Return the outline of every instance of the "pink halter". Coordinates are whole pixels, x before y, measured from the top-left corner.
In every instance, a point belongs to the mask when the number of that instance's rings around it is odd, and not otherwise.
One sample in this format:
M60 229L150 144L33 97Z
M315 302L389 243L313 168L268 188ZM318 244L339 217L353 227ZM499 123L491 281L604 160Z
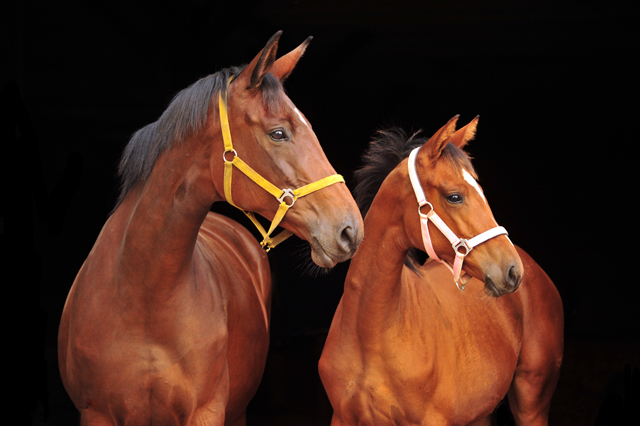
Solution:
M424 191L420 183L416 170L415 162L420 146L411 152L408 162L408 170L412 186L419 205L418 212L420 216L423 242L428 255L432 258L444 264L452 271L456 285L460 290L464 290L466 284L470 279L470 277L461 283L461 277L464 273L462 266L464 259L474 247L492 238L502 235L509 235L504 227L500 226L490 229L470 239L459 239L435 212L431 203L427 201ZM438 257L433 247L428 228L428 222L430 219L451 243L456 255L453 266ZM426 215L421 212L421 206L429 205L431 209Z

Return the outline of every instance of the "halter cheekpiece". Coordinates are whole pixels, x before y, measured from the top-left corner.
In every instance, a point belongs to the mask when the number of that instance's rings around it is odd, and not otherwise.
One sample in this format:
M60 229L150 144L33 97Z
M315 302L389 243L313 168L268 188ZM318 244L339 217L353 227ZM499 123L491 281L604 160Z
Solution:
M224 190L226 201L242 211L254 224L263 237L261 245L267 251L274 247L291 236L292 232L285 230L273 238L270 235L282 220L288 209L292 207L298 198L299 198L336 183L345 182L343 177L337 173L296 189L280 189L267 180L240 159L236 151L233 147L229 124L226 99L223 99L222 90L218 98L220 120L224 146L223 158L224 164ZM252 212L246 211L234 204L232 196L232 172L234 166L262 188L275 197L280 203L268 232L263 227ZM229 83L233 80L233 76L229 81Z
M418 202L418 212L420 216L422 235L424 245L429 257L434 259L444 264L450 269L453 274L456 285L460 290L464 290L466 283L470 280L469 276L463 283L460 277L465 274L462 270L464 259L471 251L476 246L488 240L501 235L509 235L504 227L498 226L490 229L470 239L460 239L455 234L442 220L435 211L432 204L427 200L423 189L420 183L415 164L417 155L421 147L417 147L411 152L408 162L408 170L411 183ZM431 240L428 227L429 219L439 229L450 242L456 254L455 260L453 266L444 260L440 259L435 252ZM427 205L431 208L427 214L422 213L421 208Z

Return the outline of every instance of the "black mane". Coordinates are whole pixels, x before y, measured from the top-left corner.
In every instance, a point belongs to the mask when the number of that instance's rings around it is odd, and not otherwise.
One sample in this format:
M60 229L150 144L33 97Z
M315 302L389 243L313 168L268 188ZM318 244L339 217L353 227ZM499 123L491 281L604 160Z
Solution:
M221 91L225 99L228 82L231 76L238 76L245 67L229 67L209 76L202 78L177 94L158 120L146 126L135 132L124 149L118 168L118 174L121 184L119 197L114 210L119 206L128 192L136 183L146 181L149 177L154 166L160 154L175 144L181 142L189 135L200 130L206 123L210 104L213 98L217 102L217 96ZM266 108L273 110L278 108L283 92L282 86L278 79L267 73L260 88Z
M354 191L354 197L363 217L367 214L373 200L386 177L397 167L400 162L409 156L412 150L425 144L429 139L420 135L421 131L416 132L409 136L404 130L397 128L393 128L386 130L378 131L370 143L362 158L362 166L353 173L356 184ZM477 178L469 157L466 152L451 144L447 144L442 153L440 158L446 160L454 167L458 169L464 168L476 178ZM405 263L412 271L417 271L416 264L422 264L426 258L426 254L420 250L411 249Z
M409 137L404 130L397 128L378 131L371 141L362 158L362 166L353 173L356 184L354 191L354 197L363 217L365 217L375 196L383 182L392 170L396 168L403 159L408 157L412 150L425 144L428 139L419 136L420 130Z

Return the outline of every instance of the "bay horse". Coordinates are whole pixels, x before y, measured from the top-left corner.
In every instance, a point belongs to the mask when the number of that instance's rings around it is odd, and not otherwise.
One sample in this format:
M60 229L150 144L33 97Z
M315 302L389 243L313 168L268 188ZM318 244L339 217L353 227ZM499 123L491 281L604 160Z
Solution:
M550 400L556 386L563 354L563 307L558 291L547 275L528 254L511 243L504 228L498 227L477 179L471 161L462 148L475 134L478 118L455 132L455 117L428 140L416 134L410 137L398 129L380 132L370 145L364 157L364 165L354 174L358 182L354 194L365 218L365 236L349 267L342 297L334 316L319 363L319 373L334 411L331 425L452 425L489 424L495 419L494 410L508 393L508 403L518 425L547 425ZM419 251L430 253L426 262L419 261Z
M245 425L247 406L258 386L264 369L268 347L271 280L267 255L249 231L229 218L210 212L211 203L225 200L246 212L255 221L254 212L282 227L310 243L315 264L327 268L351 258L363 236L363 226L358 208L343 180L330 165L308 121L283 91L282 82L292 71L311 39L276 61L279 31L246 67L231 67L199 80L176 96L160 118L133 135L123 154L119 169L122 181L121 195L70 289L59 327L59 368L65 388L81 414L81 425ZM285 238L263 230L262 246L269 249Z

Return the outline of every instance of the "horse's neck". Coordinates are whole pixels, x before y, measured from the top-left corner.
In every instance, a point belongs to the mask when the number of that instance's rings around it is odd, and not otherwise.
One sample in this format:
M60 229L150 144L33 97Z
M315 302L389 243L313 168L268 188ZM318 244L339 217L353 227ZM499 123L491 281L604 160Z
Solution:
M387 179L380 189L365 218L365 237L351 263L345 286L345 303L351 306L358 306L358 309L347 309L360 318L352 318L362 326L372 330L384 328L390 317L396 315L396 309L400 309L400 303L402 296L402 282L401 278L403 267L410 245L405 233L402 213L396 207L407 188L399 188L404 185L402 179Z
M137 185L125 199L121 207L128 218L120 255L120 264L125 280L151 286L158 292L165 285L169 290L186 275L192 266L192 258L199 229L207 214L212 203L219 198L214 188L208 161L209 156L198 152L190 152L190 144L186 141L172 148L160 156L148 180Z

